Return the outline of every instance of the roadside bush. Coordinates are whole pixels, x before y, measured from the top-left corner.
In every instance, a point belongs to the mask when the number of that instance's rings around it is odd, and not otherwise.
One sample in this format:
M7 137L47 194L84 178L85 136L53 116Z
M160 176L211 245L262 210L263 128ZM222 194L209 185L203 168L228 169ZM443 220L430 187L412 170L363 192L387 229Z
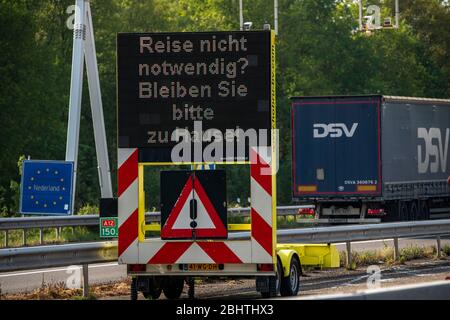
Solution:
M381 264L391 265L395 263L404 263L407 261L426 258L434 258L436 255L436 248L433 246L425 247L415 246L411 245L400 250L400 256L397 262L394 259L394 248L385 245L383 249L357 252L355 251L352 252L352 265L347 269L354 270L358 267ZM347 256L346 251L340 251L340 263L341 267L346 267ZM446 244L443 248L443 252L448 255L450 255L450 246Z
M449 244L445 244L442 248L442 252L447 256L450 256L450 246Z
M413 245L400 249L400 255L399 259L401 263L412 260L424 258L431 258L435 257L436 253L436 248L433 246L427 247L411 246Z
M99 213L99 207L95 205L87 204L81 207L80 207L77 213L79 215L90 215L94 214L98 215Z

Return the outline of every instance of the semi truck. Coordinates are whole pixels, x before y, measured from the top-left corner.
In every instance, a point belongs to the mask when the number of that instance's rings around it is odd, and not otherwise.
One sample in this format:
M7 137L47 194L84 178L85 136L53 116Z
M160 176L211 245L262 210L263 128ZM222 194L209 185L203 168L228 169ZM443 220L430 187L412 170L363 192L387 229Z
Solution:
M450 162L449 158L450 130L450 100L376 95L352 96L292 97L292 188L293 199L297 202L312 204L312 208L302 210L312 215L320 222L333 223L363 223L393 221L412 221L446 216L450 211Z

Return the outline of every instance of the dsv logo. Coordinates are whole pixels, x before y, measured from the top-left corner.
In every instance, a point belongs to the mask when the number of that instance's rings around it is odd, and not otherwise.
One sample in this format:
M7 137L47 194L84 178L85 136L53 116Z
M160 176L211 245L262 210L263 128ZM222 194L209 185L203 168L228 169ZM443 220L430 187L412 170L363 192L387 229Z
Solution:
M349 138L353 137L358 126L358 123L354 123L349 130L346 124L342 123L338 123L322 124L313 124L313 138L324 138L328 137L333 138L338 138L343 136L343 135Z
M417 133L417 137L424 140L425 150L423 150L423 146L419 144L417 147L418 157L418 172L421 173L436 173L440 170L445 174L447 167L447 159L449 143L450 130L448 127L445 131L445 140L443 141L440 128L431 128L428 130L425 128L418 128Z

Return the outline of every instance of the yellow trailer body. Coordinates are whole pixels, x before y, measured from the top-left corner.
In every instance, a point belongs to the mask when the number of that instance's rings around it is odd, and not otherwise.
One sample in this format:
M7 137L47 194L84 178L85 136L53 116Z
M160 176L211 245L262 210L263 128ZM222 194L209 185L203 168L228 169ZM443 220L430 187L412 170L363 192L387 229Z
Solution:
M283 268L283 275L288 276L292 258L295 257L299 260L301 267L309 266L321 268L338 268L340 265L340 260L339 253L335 245L329 244L297 244L294 243L290 244L277 244L276 251L279 259Z

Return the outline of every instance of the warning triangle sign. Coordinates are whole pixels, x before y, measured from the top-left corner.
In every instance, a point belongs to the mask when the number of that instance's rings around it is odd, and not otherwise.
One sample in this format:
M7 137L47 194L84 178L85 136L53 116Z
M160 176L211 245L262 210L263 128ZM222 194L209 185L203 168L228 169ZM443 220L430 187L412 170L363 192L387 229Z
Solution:
M222 238L227 238L227 228L223 223L216 209L209 198L198 178L193 177L189 177L186 182L177 201L171 211L165 223L161 229L161 239L182 239L201 238L205 239Z

